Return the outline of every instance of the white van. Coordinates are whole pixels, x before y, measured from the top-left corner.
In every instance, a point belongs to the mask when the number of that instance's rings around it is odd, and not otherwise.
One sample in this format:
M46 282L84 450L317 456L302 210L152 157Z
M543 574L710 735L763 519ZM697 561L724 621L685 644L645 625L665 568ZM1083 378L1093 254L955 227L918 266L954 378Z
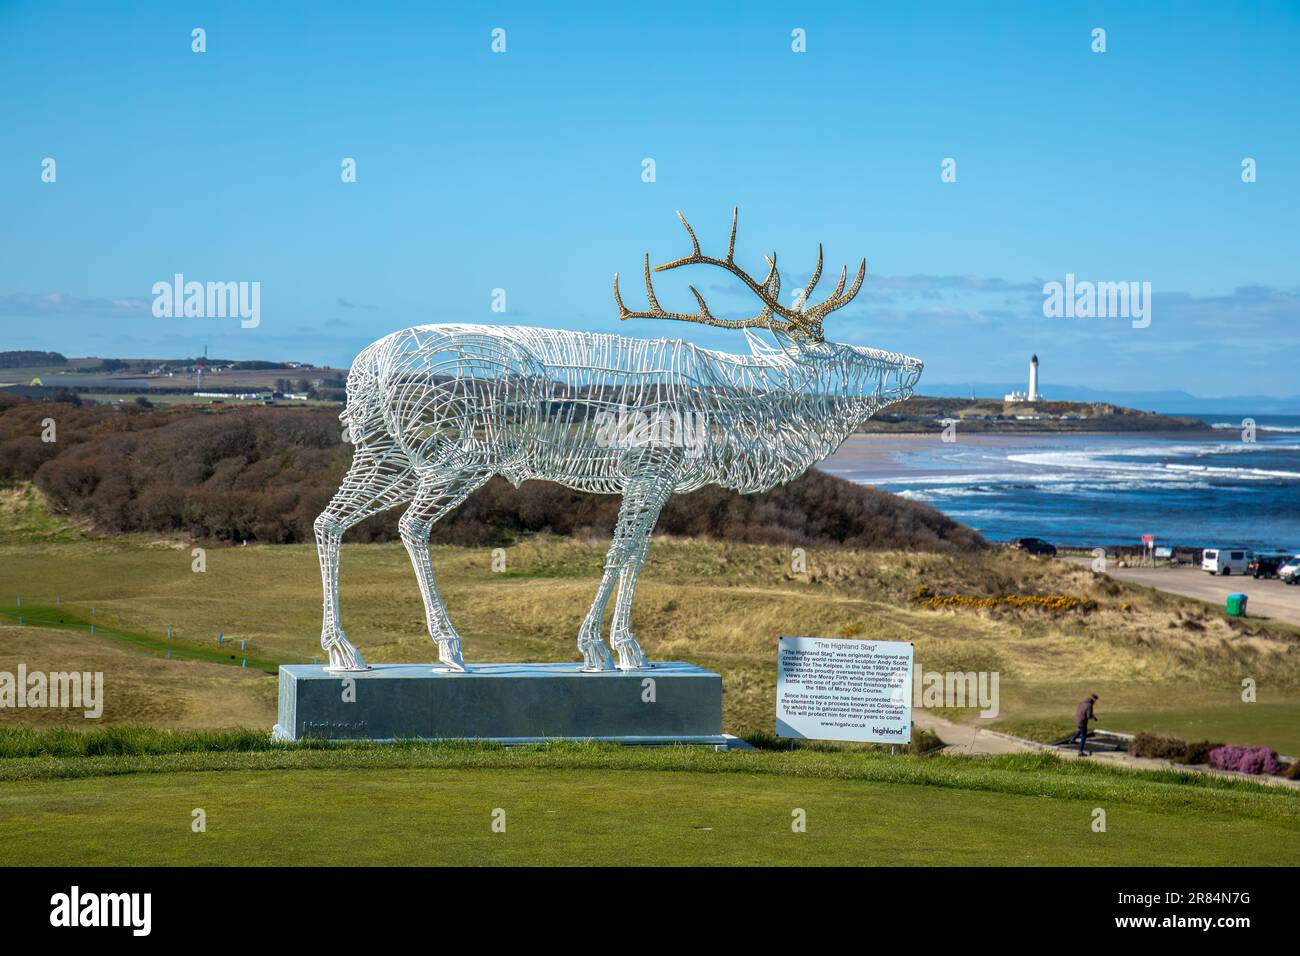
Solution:
M1234 573L1243 574L1247 573L1251 552L1245 549L1204 549L1201 568L1208 573L1227 575Z
M1278 571L1279 578L1285 583L1289 585L1300 584L1300 554L1293 557L1280 567Z

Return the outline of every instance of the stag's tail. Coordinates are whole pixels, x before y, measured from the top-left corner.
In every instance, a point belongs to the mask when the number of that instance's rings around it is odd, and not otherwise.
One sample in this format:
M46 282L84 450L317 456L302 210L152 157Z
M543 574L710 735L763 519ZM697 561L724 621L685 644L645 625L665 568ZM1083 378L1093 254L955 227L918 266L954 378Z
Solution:
M384 429L382 397L380 393L379 362L385 340L381 339L364 349L354 360L348 374L346 384L346 403L339 416L347 440L356 445L364 443L366 439Z

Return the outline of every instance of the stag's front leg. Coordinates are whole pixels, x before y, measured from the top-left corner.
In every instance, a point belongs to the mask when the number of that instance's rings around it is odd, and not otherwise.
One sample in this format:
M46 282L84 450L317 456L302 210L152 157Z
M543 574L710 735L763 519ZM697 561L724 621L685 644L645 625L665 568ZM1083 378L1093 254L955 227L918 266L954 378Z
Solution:
M407 460L391 448L381 447L360 447L355 451L353 462L338 491L314 523L323 587L323 615L321 645L327 656L329 670L340 671L367 670L368 666L360 652L347 637L340 624L338 592L340 546L345 529L408 498L416 485Z
M433 524L460 504L490 477L489 471L465 471L460 473L431 475L422 478L410 506L399 521L399 532L409 555L419 583L424 604L428 632L439 648L439 661L456 671L465 671L461 638L449 619L445 605L438 589L429 554L429 536Z
M358 648L348 640L339 623L338 580L339 559L342 536L347 526L345 516L338 514L337 509L329 508L316 519L314 524L324 592L324 600L321 645L327 656L327 669L338 671L359 671L369 669Z

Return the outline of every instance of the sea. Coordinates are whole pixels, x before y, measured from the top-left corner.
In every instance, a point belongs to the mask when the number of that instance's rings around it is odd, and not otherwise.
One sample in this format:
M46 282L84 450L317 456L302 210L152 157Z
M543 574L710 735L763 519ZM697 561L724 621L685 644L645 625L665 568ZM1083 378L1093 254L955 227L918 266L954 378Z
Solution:
M1082 547L1139 543L1143 535L1153 535L1156 546L1235 546L1300 553L1300 416L1254 416L1254 435L1243 433L1243 415L1201 416L1212 428L1193 432L1114 434L960 434L947 444L936 434L906 438L873 434L854 436L820 466L825 471L931 505L994 541L1032 535L1059 545Z

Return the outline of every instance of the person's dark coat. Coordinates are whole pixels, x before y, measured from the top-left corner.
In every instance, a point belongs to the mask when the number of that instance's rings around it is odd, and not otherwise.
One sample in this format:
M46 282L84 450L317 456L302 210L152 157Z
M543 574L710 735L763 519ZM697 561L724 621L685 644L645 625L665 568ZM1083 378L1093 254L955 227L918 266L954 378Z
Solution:
M1094 703L1097 698L1096 695L1092 695L1079 703L1076 709L1076 726L1086 728L1089 721L1096 719L1093 710Z

